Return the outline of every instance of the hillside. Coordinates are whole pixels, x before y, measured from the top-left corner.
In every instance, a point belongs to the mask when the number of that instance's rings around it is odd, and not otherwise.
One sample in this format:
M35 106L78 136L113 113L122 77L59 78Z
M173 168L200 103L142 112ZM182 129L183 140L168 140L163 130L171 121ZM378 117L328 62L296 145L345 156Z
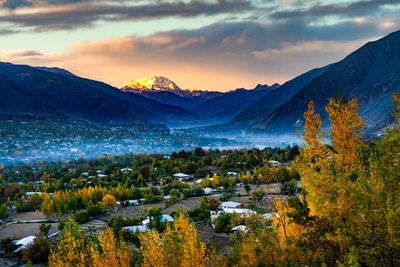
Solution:
M245 109L236 116L233 120L233 124L237 124L241 125L245 127L251 127L258 123L262 121L272 112L282 104L289 100L293 96L301 90L305 86L311 82L314 78L319 76L327 70L332 65L329 65L324 67L311 70L287 82L282 85L276 90L271 91L266 94L257 101L252 105Z
M359 112L362 118L366 121L365 130L368 133L379 130L391 123L392 119L391 113L393 109L393 104L391 98L394 92L400 90L400 79L398 74L400 73L400 31L397 31L379 40L368 43L331 67L321 75L313 80L289 100L271 113L266 115L263 121L253 126L255 130L266 132L281 132L292 131L303 118L303 113L309 100L312 99L316 102L316 112L322 114L322 118L326 120L327 116L324 110L324 106L328 103L328 98L332 97L336 97L339 89L343 92L344 96L348 99L356 97L359 104Z
M198 120L198 116L193 113L182 108L157 102L135 94L126 94L115 88L103 83L75 76L68 72L57 69L38 68L22 65L15 65L8 63L0 63L1 94L0 109L0 114L25 114L52 115L83 118L102 123L119 122L125 123L144 122L163 123L172 126Z
M207 117L207 119L215 123L223 123L228 122L241 112L258 101L261 98L267 94L271 93L279 87L279 84L275 84L271 86L265 85L257 85L253 90L238 89L231 91L207 101L195 109L194 112L202 116Z

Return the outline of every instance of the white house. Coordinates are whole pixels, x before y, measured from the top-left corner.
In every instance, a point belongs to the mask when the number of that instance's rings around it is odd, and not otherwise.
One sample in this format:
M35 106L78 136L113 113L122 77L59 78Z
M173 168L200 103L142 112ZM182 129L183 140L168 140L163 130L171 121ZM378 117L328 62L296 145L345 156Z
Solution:
M227 176L236 177L238 176L238 173L236 172L228 172L227 174L229 175Z
M28 246L33 244L36 237L37 236L30 236L14 241L17 246L20 246L13 252L17 252L24 249L27 249Z
M122 228L122 230L131 230L129 231L133 233L138 232L143 232L150 231L150 228L146 226L142 225L138 225L136 226L127 226Z
M175 173L177 174L173 174L173 177L177 178L179 181L183 181L186 180L190 178L190 177L191 176L184 173Z
M204 188L204 191L205 195L208 195L213 193L215 191L211 188L208 187Z
M281 163L277 161L271 160L270 159L269 164L276 167L281 165Z
M246 232L244 233L248 232L248 230L247 226L243 225L239 225L234 227L230 230L233 232L240 231Z
M235 213L241 216L242 217L247 217L251 215L256 213L255 211L247 209L237 208L224 208L223 211L224 213L231 214Z
M237 202L227 201L229 202L223 202L220 204L220 208L222 209L226 208L231 209L240 208L244 206L244 204Z
M160 222L170 222L174 221L173 217L170 217L172 216L166 214L162 214L161 219L160 217ZM151 219L150 217L146 217L148 218L144 220L143 219L142 224L146 226L150 223Z
M40 195L44 193L41 192L26 192L25 196Z
M132 172L132 169L130 168L122 168L120 171L124 173L127 172Z

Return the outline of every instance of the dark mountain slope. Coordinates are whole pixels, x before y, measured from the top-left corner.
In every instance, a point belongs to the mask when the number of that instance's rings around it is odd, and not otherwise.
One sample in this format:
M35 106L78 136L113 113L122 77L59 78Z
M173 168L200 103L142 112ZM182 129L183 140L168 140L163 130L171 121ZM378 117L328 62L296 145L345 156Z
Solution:
M324 67L311 70L287 82L282 85L276 90L270 92L236 116L233 120L233 124L242 124L250 127L262 121L267 117L277 108L282 104L289 100L293 96L299 92L302 88L311 82L314 78L319 76L332 66L330 65Z
M194 112L200 115L205 117L209 120L215 123L223 123L228 122L231 120L243 110L257 102L261 98L265 95L275 90L279 87L279 84L275 84L271 86L265 85L259 85L251 90L239 89L232 91L226 93L220 96L207 101L195 109Z
M339 89L343 92L344 96L349 99L356 96L359 104L359 113L366 122L365 132L374 131L389 124L391 120L391 111L393 107L391 99L393 92L400 90L400 31L397 31L377 41L368 43L328 69L325 73L316 78L288 101L278 108L263 121L255 126L256 129L269 132L276 132L289 131L288 127L294 127L296 123L303 119L302 115L309 100L312 99L316 102L316 112L320 113L326 121L327 115L324 110L330 96L337 97L337 93Z
M80 117L99 122L121 122L144 121L148 120L159 123L174 123L182 121L188 121L197 119L196 115L184 109L169 105L165 105L138 95L130 94L126 94L115 88L103 83L78 77L67 72L52 68L48 69L39 69L28 66L20 65L15 65L8 63L0 63L0 76L2 87L1 86L3 96L0 100L0 112L4 114L13 111L23 113L50 115L61 115L72 117ZM20 97L15 97L16 93Z

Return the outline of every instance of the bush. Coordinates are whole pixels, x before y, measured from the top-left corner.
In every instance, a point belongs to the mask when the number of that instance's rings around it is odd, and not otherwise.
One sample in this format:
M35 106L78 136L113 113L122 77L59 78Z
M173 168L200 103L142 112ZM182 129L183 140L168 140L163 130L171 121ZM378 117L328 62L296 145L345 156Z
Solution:
M9 216L8 209L6 205L7 204L4 204L0 205L0 219L4 219L3 220L8 218Z
M46 263L48 262L48 258L50 254L50 249L51 251L49 240L41 236L40 236L36 238L35 237L33 245L28 246L27 250L22 250L22 255L23 255L22 259L26 262L30 262L34 264L41 263Z
M175 195L173 196L172 196L168 199L166 199L165 204L166 208L178 202L178 199L176 195Z
M88 206L87 206L86 210L88 214L89 217L91 217L99 215L101 212L102 214L102 207L98 204L92 204Z
M215 228L215 232L218 233L228 233L231 231L232 227L231 221L232 219L232 214L226 214L224 213L220 215L220 216L216 218L214 222Z
M14 243L14 239L12 239L9 237L1 239L0 246L1 244L1 250L4 251L5 255L8 257L13 257L15 253L13 252L16 250L18 246Z
M87 211L85 210L83 211L79 211L75 212L73 218L74 216L74 220L78 223L82 223L86 222L89 218L90 217Z
M39 227L40 233L41 235L46 236L47 236L51 228L51 224L42 223L42 225L41 223Z
M192 189L192 194L195 196L199 196L204 195L204 189L200 186L198 186Z

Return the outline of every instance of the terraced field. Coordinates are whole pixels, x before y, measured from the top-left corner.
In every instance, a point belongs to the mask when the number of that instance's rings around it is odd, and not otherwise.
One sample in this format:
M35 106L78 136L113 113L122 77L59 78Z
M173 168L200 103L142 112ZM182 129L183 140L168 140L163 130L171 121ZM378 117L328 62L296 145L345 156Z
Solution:
M90 226L94 226L97 234L101 231L104 231L106 228L106 221L98 219L95 219L88 222L81 224L80 227L81 231L88 233L89 232L89 228Z
M182 208L183 211L186 212L189 210L192 210L199 207L201 201L201 197L192 197L194 198L185 199L163 210L163 213L170 214L179 210L179 208Z

